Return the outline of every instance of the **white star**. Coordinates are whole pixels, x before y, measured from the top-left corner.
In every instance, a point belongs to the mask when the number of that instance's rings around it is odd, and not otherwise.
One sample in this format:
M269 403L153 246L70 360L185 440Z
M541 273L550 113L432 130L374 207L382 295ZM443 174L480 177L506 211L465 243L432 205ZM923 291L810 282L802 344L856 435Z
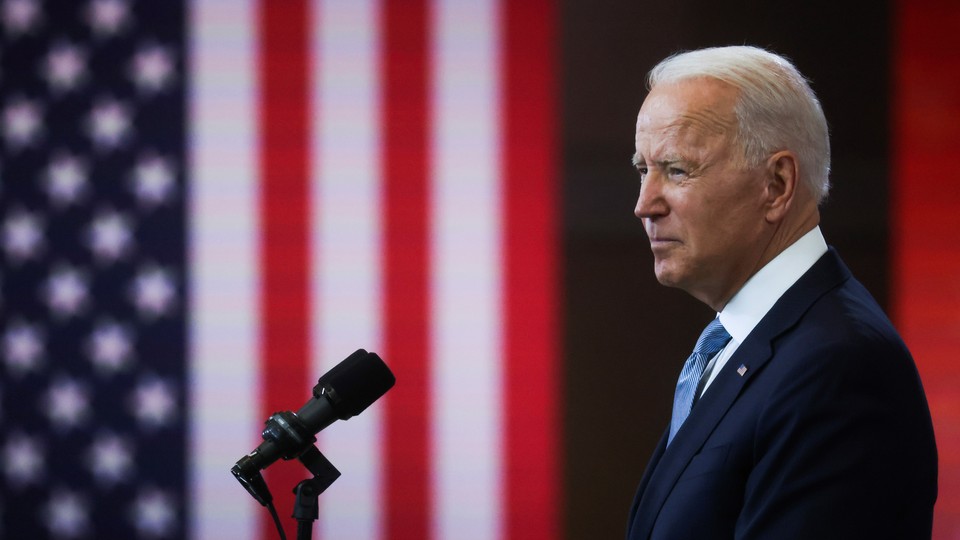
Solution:
M132 59L130 69L130 75L133 81L140 90L145 93L154 93L165 89L172 82L174 75L174 61L172 53L167 48L157 45L149 45L141 48Z
M175 188L175 173L173 165L170 160L153 155L143 155L138 161L135 167L132 179L133 183L133 190L141 204L149 207L153 207L168 201Z
M129 4L122 0L93 0L88 7L88 21L95 34L101 37L109 37L117 34L129 24L130 14Z
M118 372L129 365L133 350L132 343L133 339L132 332L122 325L111 322L105 322L98 325L94 330L88 343L88 353L98 371L108 374Z
M6 0L3 5L2 10L3 25L6 31L9 35L14 37L19 35L32 32L39 23L41 13L38 4L36 0Z
M102 150L113 150L124 144L132 134L132 115L128 106L119 101L111 99L100 99L95 105L88 118L88 133L96 146Z
M52 383L46 394L44 401L46 412L52 423L59 429L67 429L81 425L90 416L89 393L83 384L74 380L64 377L60 377Z
M134 463L132 446L130 442L114 434L107 433L98 435L96 439L91 446L88 455L88 464L94 476L100 483L109 486L128 480L131 476Z
M114 211L105 211L97 215L89 227L87 237L88 243L95 256L102 262L112 262L118 260L130 250L133 239L131 221L127 216Z
M44 352L44 337L42 331L35 325L31 325L21 322L13 322L6 330L3 340L4 357L9 370L17 375L22 375L28 372L37 370Z
M14 98L6 106L3 113L3 134L8 147L14 150L18 150L35 143L41 137L43 130L42 118L43 113L38 102L20 98Z
M19 262L36 257L44 245L43 224L39 215L18 209L11 211L3 225L2 237L3 247L8 257L15 262Z
M89 519L89 504L82 496L63 487L53 488L51 497L43 509L43 513L48 528L55 537L66 538L74 538L86 535L90 526Z
M70 267L64 266L53 271L44 286L45 299L51 310L58 316L62 317L76 315L85 307L88 300L88 278L80 271Z
M88 189L88 167L85 161L79 157L66 153L60 153L55 156L46 169L44 176L45 187L52 202L57 206L62 207L78 202Z
M142 317L152 318L166 315L173 307L176 300L176 292L170 272L160 268L150 267L141 270L134 280L132 291L133 300Z
M56 92L62 92L74 89L85 78L87 57L85 51L79 47L68 43L59 43L53 47L47 56L44 68L44 74L50 87Z
M151 488L141 491L138 495L131 508L131 516L135 526L142 535L149 537L167 537L171 533L176 521L174 497L155 488Z
M40 440L34 437L30 437L19 433L13 433L8 436L3 451L4 471L8 484L15 487L23 487L30 484L36 484L44 474L45 468L45 452Z
M171 385L160 379L153 377L141 381L131 396L131 405L134 415L139 421L141 425L148 429L155 429L166 425L172 422L176 413L176 405Z

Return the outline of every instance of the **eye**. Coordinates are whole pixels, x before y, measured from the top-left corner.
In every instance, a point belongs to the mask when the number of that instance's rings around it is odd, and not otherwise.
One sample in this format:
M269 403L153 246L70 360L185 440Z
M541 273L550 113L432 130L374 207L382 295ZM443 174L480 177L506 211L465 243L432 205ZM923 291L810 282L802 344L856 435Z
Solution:
M638 165L636 169L641 181L643 181L645 178L648 172L648 170L647 166L643 165Z
M683 169L678 167L668 167L668 174L672 177L677 177L686 176L687 172Z

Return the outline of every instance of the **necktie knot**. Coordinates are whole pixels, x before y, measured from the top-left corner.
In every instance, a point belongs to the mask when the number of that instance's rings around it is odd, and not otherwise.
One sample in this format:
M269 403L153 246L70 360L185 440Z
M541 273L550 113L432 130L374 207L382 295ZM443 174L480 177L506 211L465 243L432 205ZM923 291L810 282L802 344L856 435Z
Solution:
M731 337L722 325L718 316L710 322L700 335L693 352L687 360L681 372L676 389L668 445L672 440L682 424L690 413L699 381L710 358L724 348Z
M711 356L722 349L731 338L731 337L721 323L718 316L710 322L701 334L694 349L693 354L701 354Z

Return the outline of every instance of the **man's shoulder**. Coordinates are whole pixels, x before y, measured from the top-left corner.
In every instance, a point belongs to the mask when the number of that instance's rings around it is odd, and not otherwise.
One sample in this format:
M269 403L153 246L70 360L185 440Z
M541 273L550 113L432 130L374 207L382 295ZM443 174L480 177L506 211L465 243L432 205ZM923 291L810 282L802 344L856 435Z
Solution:
M819 333L824 337L834 334L850 336L855 335L877 333L897 335L893 325L871 293L854 277L835 250L831 248L791 286L785 291L758 324L755 332L760 339L772 339L784 333L798 331Z
M798 357L810 368L817 363L850 362L858 364L869 359L890 358L909 365L913 364L909 351L892 323L872 294L854 276L832 248L787 291L758 327L764 329L756 339L769 339L777 356Z
M839 334L849 339L863 338L868 340L879 339L900 341L900 337L893 324L879 303L863 284L850 274L846 279L814 300L800 322L800 325L818 329L825 334Z
M889 375L916 377L916 368L911 354L898 332L879 304L860 282L850 277L812 301L809 306L788 329L773 338L772 345L778 368L789 378L800 372L830 374L837 376L880 370Z
M808 307L799 315L791 333L800 333L809 345L830 344L849 346L856 344L862 346L870 343L901 346L902 341L892 322L877 301L863 285L855 278L851 276L812 300Z

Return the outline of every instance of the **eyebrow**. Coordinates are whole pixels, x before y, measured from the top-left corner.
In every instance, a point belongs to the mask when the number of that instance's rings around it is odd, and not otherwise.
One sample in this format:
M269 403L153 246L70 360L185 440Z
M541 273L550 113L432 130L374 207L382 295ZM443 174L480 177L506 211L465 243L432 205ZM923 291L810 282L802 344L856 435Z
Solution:
M679 155L672 155L665 159L653 161L653 164L660 168L665 168L673 164L681 162L689 162L689 160ZM634 168L638 167L642 164L647 164L646 160L640 157L636 152L632 157L631 161Z

